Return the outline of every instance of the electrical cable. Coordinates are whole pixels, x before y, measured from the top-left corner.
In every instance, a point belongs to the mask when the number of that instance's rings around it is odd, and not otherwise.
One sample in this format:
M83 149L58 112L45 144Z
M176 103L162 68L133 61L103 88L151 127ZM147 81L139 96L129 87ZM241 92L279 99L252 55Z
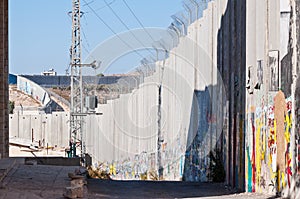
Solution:
M89 8L94 14L98 19L99 20L107 27L110 31L122 41L125 45L142 58L143 58L145 57L140 54L142 53L140 53L136 50L131 47L130 44L129 44L125 41L105 22L92 7L88 4L87 5ZM87 3L86 0L82 0L86 3Z
M96 8L95 11L98 11L107 7L106 5L99 8ZM83 6L88 6L86 5L91 4L95 1L94 0L90 2L84 4ZM116 0L111 0L113 1L109 2L109 5L113 4Z
M96 11L98 11L102 9L107 7L107 5L103 6L95 10ZM109 4L109 5L113 4L116 0L112 0Z
M146 47L145 46L141 41L141 40L137 38L137 37L128 26L121 18L114 10L106 1L107 0L104 0L105 4L108 6L111 11L123 25L130 33L146 50L151 54L154 55L153 52L152 52Z
M144 26L142 23L138 18L134 12L129 6L126 1L127 0L123 0L123 2L129 10L131 13L135 18L139 24L147 34L152 40L154 43L155 41L155 40L152 36Z

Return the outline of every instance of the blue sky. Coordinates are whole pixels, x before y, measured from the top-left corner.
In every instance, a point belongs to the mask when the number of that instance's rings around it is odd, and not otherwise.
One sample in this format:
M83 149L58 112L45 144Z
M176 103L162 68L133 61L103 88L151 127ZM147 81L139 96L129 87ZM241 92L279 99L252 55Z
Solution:
M72 8L72 0L9 0L9 61L10 73L17 74L38 74L53 67L59 74L64 74L69 64L69 51L71 44L71 19L68 15ZM117 33L123 32L127 30L106 5L104 0L81 0L82 7L81 10L85 13L81 20L82 30L82 59L100 43L114 35L96 16L89 8L90 5L97 13ZM125 0L145 27L156 27L167 28L172 21L170 16L183 9L181 0ZM130 29L142 28L124 4L122 0L106 0L115 11ZM131 58L125 59L117 64L124 66L135 64L130 61L135 59L130 54ZM107 73L113 73L124 72L123 70L112 70ZM89 6L83 5L88 2Z

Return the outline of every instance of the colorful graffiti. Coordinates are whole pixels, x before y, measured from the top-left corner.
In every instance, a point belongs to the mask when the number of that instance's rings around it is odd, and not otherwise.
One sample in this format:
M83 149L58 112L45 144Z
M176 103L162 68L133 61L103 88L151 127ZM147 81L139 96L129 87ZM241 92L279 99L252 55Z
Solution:
M273 100L266 106L263 101L258 107L251 106L248 110L248 129L247 131L252 133L246 136L246 176L247 192L280 192L287 186L291 187L291 181L293 173L291 147L290 149L291 142L292 120L292 98L285 98L283 92L279 91L273 96Z
M290 188L291 184L292 168L291 164L292 158L292 156L290 146L291 139L292 121L292 112L291 114L292 108L292 102L290 98L288 98L286 103L287 105L287 113L285 116L285 139L286 147L285 158L286 168L285 172L287 176L288 185Z
M116 161L104 163L100 163L93 165L96 169L101 164L101 169L105 171L109 174L112 179L119 180L153 180L157 174L157 168L156 153L148 153L144 151L144 152L132 156L127 158L120 161ZM162 155L163 159L164 173L163 175L165 180L181 180L183 175L184 165L185 160L184 153L184 148L179 147L169 147L166 143L166 147L163 151Z

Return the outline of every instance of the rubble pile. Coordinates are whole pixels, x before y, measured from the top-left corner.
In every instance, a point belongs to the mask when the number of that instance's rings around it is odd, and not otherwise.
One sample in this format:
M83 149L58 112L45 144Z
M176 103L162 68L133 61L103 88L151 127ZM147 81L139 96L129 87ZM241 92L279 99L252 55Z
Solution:
M68 173L68 177L71 179L70 184L70 186L65 188L65 191L63 195L66 198L72 199L77 198L83 198L85 194L84 194L86 189L87 189L85 185L87 184L86 180L85 179L84 173L82 173L78 170L76 170L75 173Z

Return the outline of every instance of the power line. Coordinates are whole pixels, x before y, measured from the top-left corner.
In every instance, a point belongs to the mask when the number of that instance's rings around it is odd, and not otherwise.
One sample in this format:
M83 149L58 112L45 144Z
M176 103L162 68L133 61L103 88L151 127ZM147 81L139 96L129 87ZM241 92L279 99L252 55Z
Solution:
M82 28L83 37L84 37L85 41L86 42L87 46L88 49L90 49L90 45L87 38L87 35L85 33L84 29ZM87 26L87 21L85 15L82 16L83 16L86 22L86 26ZM89 50L88 50L89 51ZM88 53L89 53L89 52Z
M81 27L81 32L82 30L84 41L85 39L86 47L83 43L82 46L83 48L87 54L90 54L91 49L90 44L88 40L86 32L85 32L83 27ZM87 28L88 24L88 21L86 17L85 13L82 15L85 21L85 25ZM93 55L90 55L95 61L96 59Z
M107 7L107 5L101 7L97 9L95 10L98 11L102 9ZM112 0L109 4L109 5L113 4L116 0Z
M144 56L143 56L136 50L129 45L131 44L129 44L125 41L110 27L98 14L89 4L87 4L86 0L83 0L89 8L95 15L98 19L99 20L106 26L109 30L123 42L127 47L131 49L138 55L142 58L144 58Z
M95 9L95 11L98 11L107 7L107 5L105 5L99 8ZM94 3L94 0L92 1L87 3L82 6L88 6L86 5L90 4ZM109 2L109 5L113 4L116 0L111 0L113 1Z
M123 25L130 33L146 50L153 55L154 55L153 52L152 52L146 47L145 46L130 29L127 25L114 10L106 1L107 0L104 0L105 4L108 6L111 11L118 19Z
M148 35L152 40L154 43L155 41L155 40L152 36L147 30L142 23L138 18L131 8L129 6L126 1L127 0L123 0L123 2L129 10L131 13L135 18L139 24Z
M85 6L94 2L94 0L91 1L82 5L83 6Z

